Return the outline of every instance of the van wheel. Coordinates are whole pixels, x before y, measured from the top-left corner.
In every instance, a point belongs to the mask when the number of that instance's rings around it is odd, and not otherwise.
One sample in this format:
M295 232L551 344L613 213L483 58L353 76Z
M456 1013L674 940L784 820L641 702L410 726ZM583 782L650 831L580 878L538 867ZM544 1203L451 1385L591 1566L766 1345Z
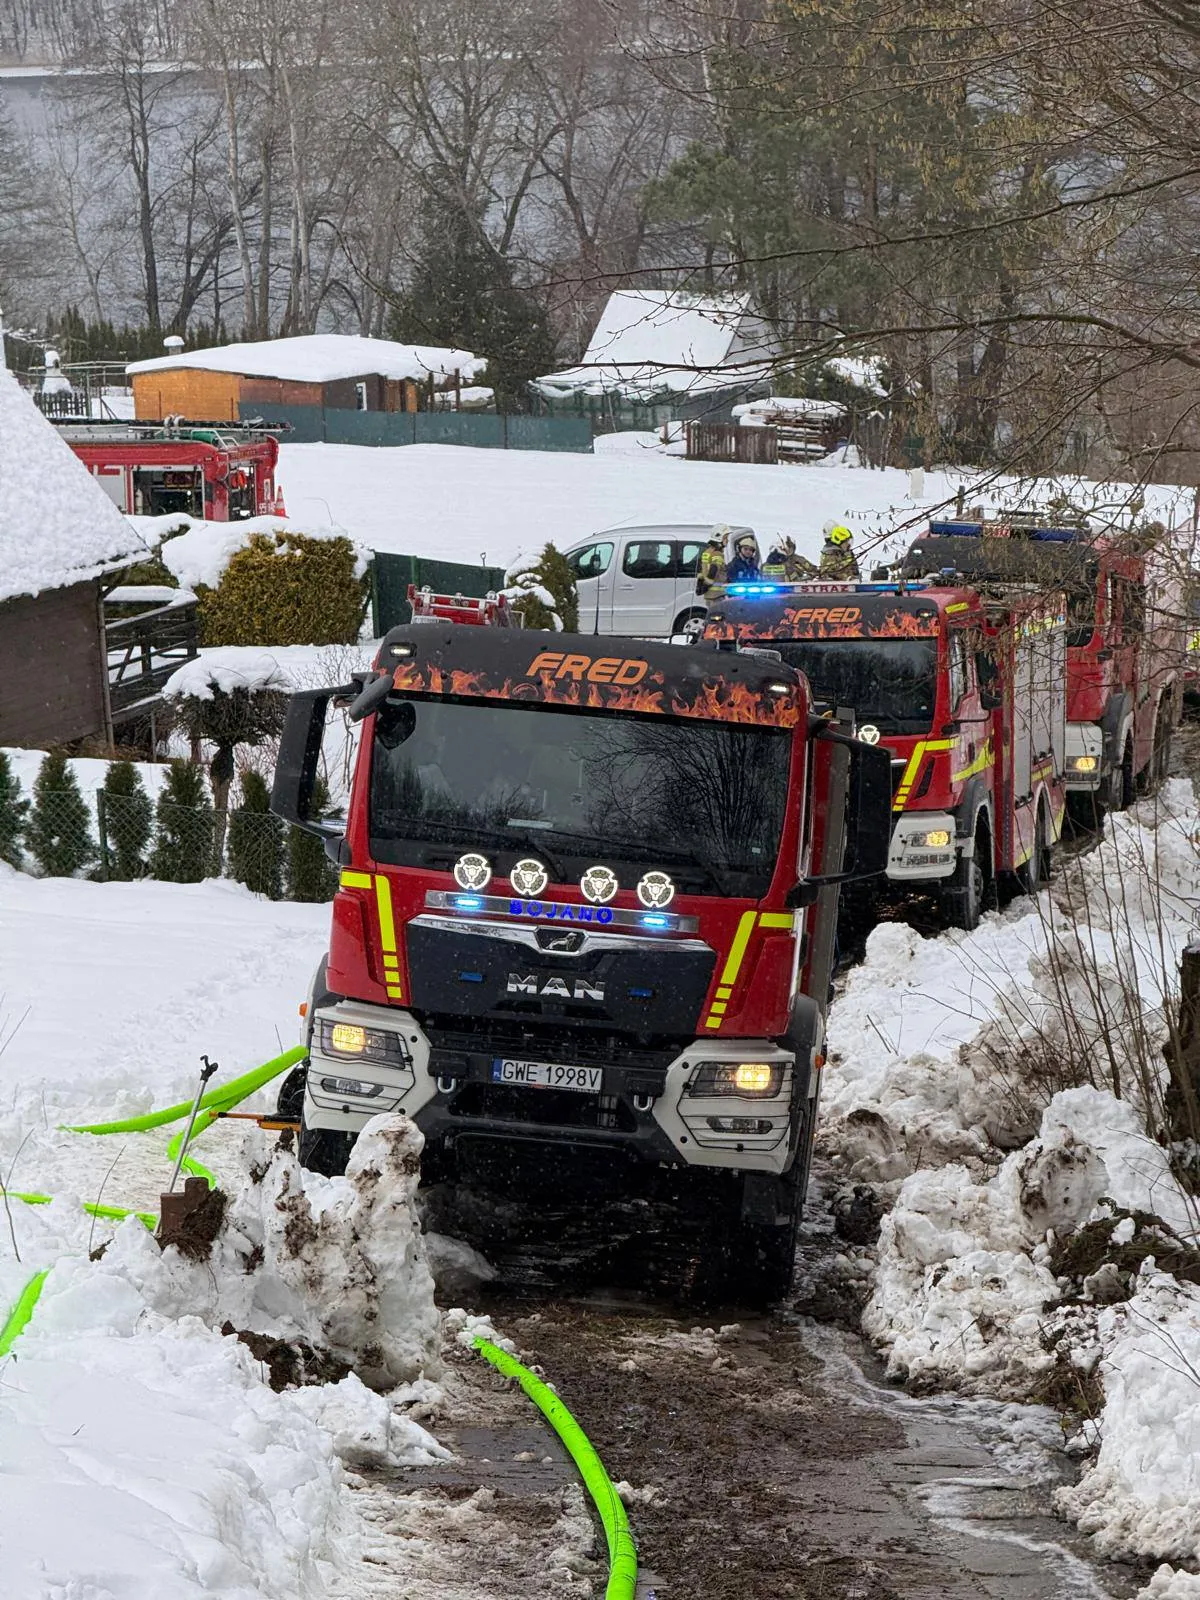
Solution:
M961 853L953 876L943 892L944 916L949 926L971 931L978 927L986 904L990 867L987 857L986 835L976 831L971 848Z
M691 609L680 614L675 621L672 630L672 634L685 634L691 643L698 642L702 635L707 615L706 610L696 609Z

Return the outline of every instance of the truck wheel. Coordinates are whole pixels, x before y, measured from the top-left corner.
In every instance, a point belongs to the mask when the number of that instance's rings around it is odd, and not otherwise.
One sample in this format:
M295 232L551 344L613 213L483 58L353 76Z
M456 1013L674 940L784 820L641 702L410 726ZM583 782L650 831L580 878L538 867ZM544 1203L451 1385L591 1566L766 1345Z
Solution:
M1073 791L1068 793L1066 802L1068 819L1073 830L1101 834L1109 807L1100 790L1092 791Z
M330 1177L344 1174L354 1142L355 1135L324 1129L310 1129L302 1123L299 1140L299 1159L301 1166L311 1171Z
M1120 768L1114 775L1114 787L1116 791L1116 809L1125 810L1135 803L1137 796L1136 782L1133 766L1134 757L1132 740L1128 740L1125 746Z
M971 931L978 927L985 907L990 864L986 858L986 837L976 832L971 848L960 853L955 873L942 893L944 917L949 926Z
M1049 834L1044 806L1039 805L1035 827L1034 843L1029 859L1017 874L1021 889L1027 895L1035 895L1050 877L1050 857Z
M691 609L682 613L676 619L672 629L672 634L685 634L692 643L698 642L703 632L707 614L705 610L699 609Z
M753 1306L764 1307L784 1300L792 1288L799 1227L803 1204L803 1195L799 1182L789 1185L790 1206L786 1221L775 1224L740 1221L731 1232L731 1286L738 1298Z
M307 1062L303 1062L289 1070L282 1083L277 1099L276 1114L280 1120L302 1122L307 1069Z

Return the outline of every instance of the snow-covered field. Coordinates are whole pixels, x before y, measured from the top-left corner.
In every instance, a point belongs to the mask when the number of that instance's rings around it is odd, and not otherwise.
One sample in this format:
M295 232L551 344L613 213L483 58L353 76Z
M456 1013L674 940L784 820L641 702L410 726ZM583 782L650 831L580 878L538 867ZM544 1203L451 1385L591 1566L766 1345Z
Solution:
M690 462L659 450L654 435L632 434L597 440L599 454L486 450L434 445L384 449L325 444L283 445L279 473L294 526L344 529L354 541L373 550L503 566L518 553L551 540L562 550L607 527L660 523L742 523L754 526L761 542L778 532L793 536L801 556L817 557L826 520L846 520L854 531L861 560L909 542L933 508L950 505L963 479L958 473L928 472L916 499L907 471L851 469L836 457L810 466L759 466ZM1158 515L1174 507L1175 522L1191 512L1190 494L1163 489L1147 496ZM1110 485L1094 497L1098 509L1123 506L1133 491ZM886 540L898 528L907 537ZM1002 486L985 491L994 498Z

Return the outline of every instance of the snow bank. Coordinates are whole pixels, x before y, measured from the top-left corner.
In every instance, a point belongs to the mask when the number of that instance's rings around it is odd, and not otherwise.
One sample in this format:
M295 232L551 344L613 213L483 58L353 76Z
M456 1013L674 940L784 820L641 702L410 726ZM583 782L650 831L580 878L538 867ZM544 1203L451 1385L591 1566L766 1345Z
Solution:
M863 1319L863 1329L887 1358L889 1376L922 1386L934 1385L1001 1397L1027 1398L1057 1359L1042 1339L1045 1309L1066 1291L1049 1269L1049 1240L1071 1234L1091 1218L1110 1215L1102 1197L1124 1209L1154 1212L1182 1236L1196 1232L1196 1212L1170 1173L1166 1153L1143 1133L1134 1108L1097 1089L1077 1088L1056 1095L1045 1112L1037 1139L1005 1160L995 1177L981 1184L961 1165L917 1171L902 1184L893 1210L882 1222L876 1280Z
M1143 1557L1200 1562L1200 1289L1153 1270L1148 1261L1133 1299L1100 1312L1096 1334L1104 1352L1101 1365L1105 1396L1099 1456L1077 1485L1064 1487L1055 1496L1056 1508L1093 1536L1098 1551L1114 1558ZM1143 1594L1159 1600L1180 1600L1200 1594L1200 1578L1159 1571Z

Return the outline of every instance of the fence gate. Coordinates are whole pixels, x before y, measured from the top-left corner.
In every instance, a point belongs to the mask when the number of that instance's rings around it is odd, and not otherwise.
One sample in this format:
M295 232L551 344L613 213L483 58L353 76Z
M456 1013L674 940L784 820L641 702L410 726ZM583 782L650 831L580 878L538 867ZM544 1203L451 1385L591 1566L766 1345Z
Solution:
M750 464L775 464L778 460L778 436L775 428L753 426L743 427L735 423L718 423L689 421L686 425L686 459Z

